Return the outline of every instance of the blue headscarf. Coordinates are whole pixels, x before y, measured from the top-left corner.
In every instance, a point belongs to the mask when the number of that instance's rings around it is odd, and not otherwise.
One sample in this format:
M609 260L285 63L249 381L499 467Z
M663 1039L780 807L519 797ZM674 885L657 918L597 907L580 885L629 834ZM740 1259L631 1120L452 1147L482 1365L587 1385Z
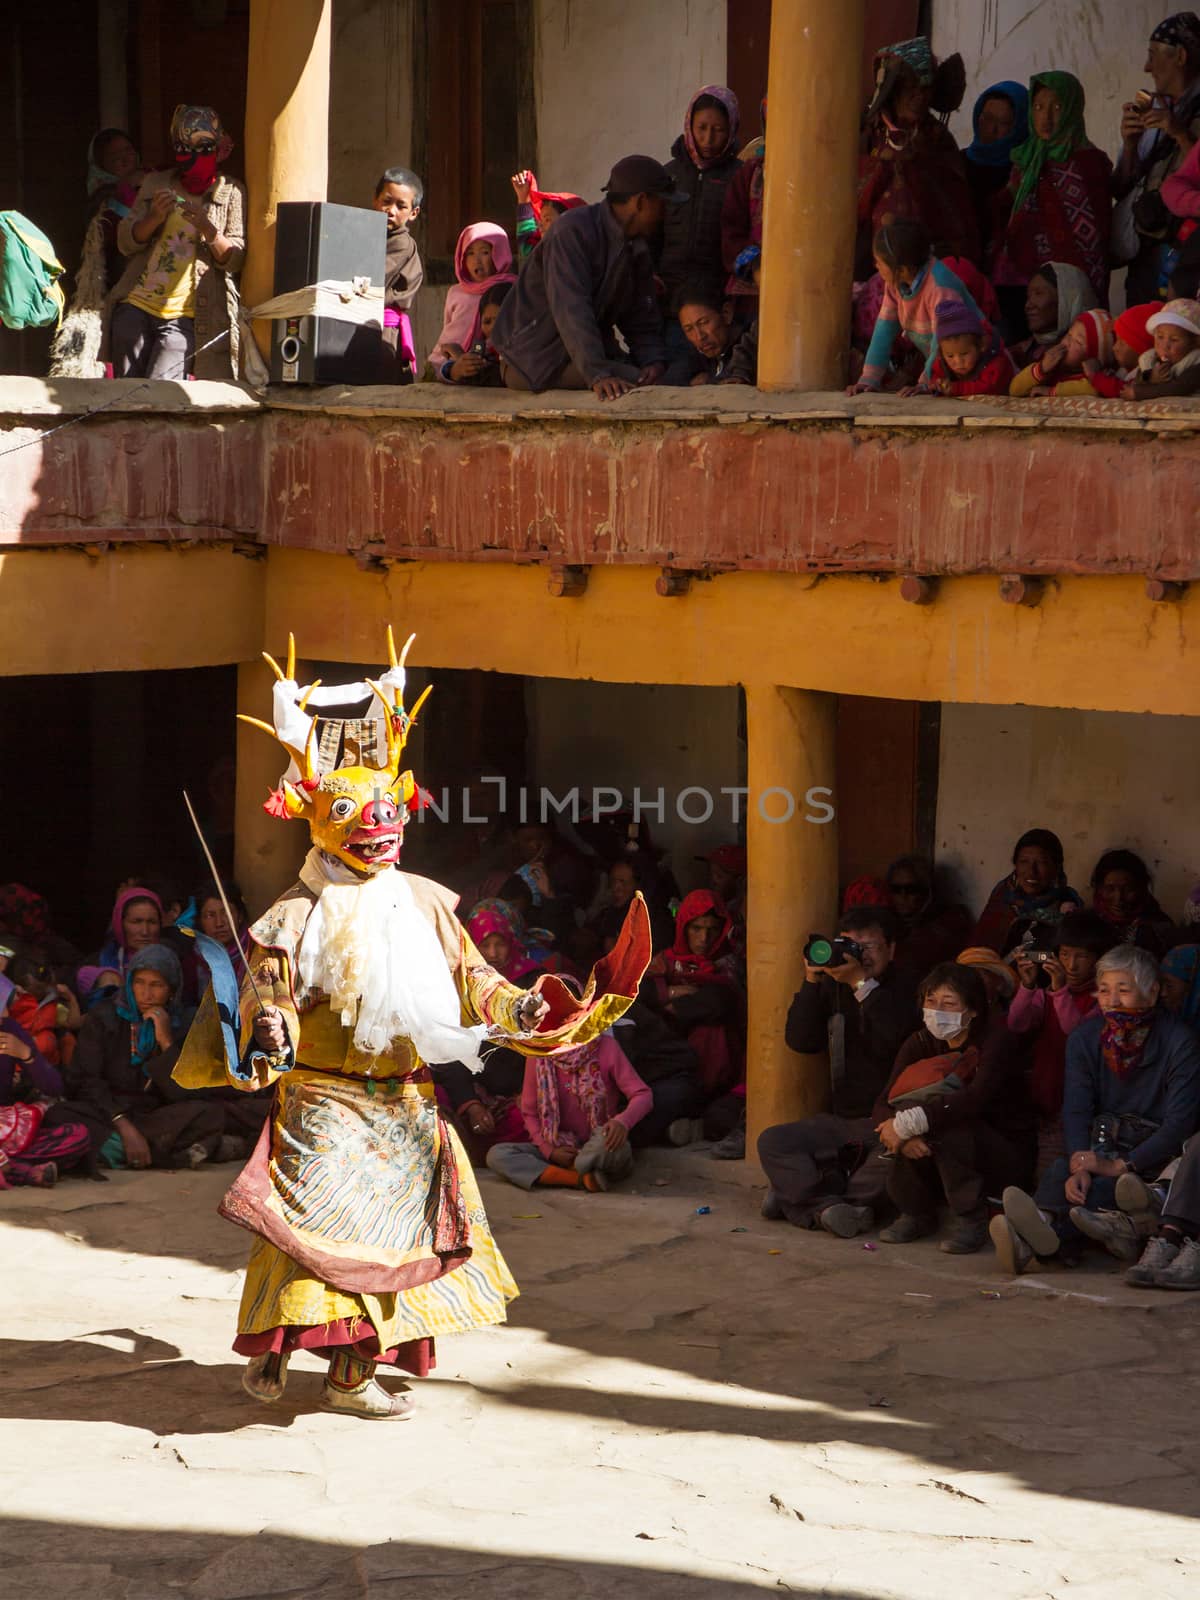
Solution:
M985 89L977 98L972 114L973 140L963 151L965 159L980 166L1006 169L1012 165L1012 150L1027 139L1029 96L1025 85L1013 81L1001 81ZM991 98L1005 98L1012 104L1015 114L1013 132L1006 138L989 143L982 142L979 136L979 120L984 104Z
M183 1015L180 1005L182 985L182 969L176 953L165 945L157 944L144 948L131 959L127 969L124 984L116 1003L117 1014L124 1020L138 1026L131 1057L134 1066L143 1067L159 1050L153 1020L142 1016L133 993L133 979L139 971L151 970L166 980L170 990L167 1007L173 1037L178 1037L183 1028Z

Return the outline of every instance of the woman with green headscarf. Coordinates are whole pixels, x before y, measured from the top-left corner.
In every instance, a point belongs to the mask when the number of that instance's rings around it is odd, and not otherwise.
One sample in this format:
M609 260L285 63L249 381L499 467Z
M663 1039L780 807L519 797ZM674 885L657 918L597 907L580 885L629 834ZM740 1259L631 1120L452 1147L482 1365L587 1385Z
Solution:
M1110 187L1112 166L1108 156L1088 141L1084 119L1085 96L1081 82L1068 72L1052 71L1035 74L1030 83L1030 134L1012 153L1013 168L1008 187L997 197L1001 208L1009 210L1006 228L999 218L995 235L1001 243L991 270L997 286L1026 284L1041 265L1050 260L1075 265L1085 272L1101 304L1107 306L1111 217Z

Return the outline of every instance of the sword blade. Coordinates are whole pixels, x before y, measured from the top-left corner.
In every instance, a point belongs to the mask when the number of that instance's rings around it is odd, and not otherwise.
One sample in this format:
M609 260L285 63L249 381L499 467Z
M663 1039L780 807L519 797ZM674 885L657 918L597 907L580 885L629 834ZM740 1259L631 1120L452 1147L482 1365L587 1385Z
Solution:
M193 826L209 867L235 941L243 960L245 971L256 996L260 1013L265 1013L267 1006L252 972L245 947L238 931L237 921L232 911L214 860L187 792L183 790L183 797Z

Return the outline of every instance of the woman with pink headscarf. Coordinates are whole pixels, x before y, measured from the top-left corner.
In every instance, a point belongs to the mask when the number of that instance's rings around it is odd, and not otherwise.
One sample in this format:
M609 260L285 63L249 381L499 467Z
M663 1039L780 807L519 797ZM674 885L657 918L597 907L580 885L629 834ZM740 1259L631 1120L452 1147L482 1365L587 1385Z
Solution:
M455 251L455 270L457 282L447 293L442 331L429 359L439 374L447 361L466 352L478 336L481 301L484 294L497 284L516 282L512 270L512 250L506 232L498 225L488 221L468 225L460 234Z
M155 892L142 886L128 885L117 894L110 922L110 935L91 962L78 968L77 991L81 1000L89 1007L123 984L129 959L139 951L159 942L163 921L163 904Z

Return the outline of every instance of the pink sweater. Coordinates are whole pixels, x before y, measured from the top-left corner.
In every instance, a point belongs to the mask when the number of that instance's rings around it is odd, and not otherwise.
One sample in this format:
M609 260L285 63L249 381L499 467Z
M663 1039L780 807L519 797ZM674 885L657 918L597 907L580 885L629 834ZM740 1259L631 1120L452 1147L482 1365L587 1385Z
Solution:
M1172 214L1180 218L1200 218L1200 144L1195 144L1177 169L1162 181L1160 192L1163 203Z
M1019 1033L1033 1032L1039 1028L1044 1018L1047 1001L1053 1006L1063 1035L1069 1035L1081 1022L1098 1013L1099 1008L1094 999L1090 1008L1080 1010L1077 996L1066 986L1056 992L1038 988L1029 989L1020 984L1009 1006L1006 1021L1011 1032Z
M623 1123L630 1130L652 1110L652 1095L649 1087L639 1076L612 1035L601 1035L596 1065L604 1076L608 1105L607 1116ZM557 1074L558 1082L560 1131L574 1134L582 1146L592 1134L584 1109L569 1086L569 1075L561 1071ZM537 1106L536 1075L535 1062L527 1059L521 1099L521 1110L529 1138L545 1157L551 1152L541 1142ZM622 1098L626 1103L623 1110L619 1109Z

